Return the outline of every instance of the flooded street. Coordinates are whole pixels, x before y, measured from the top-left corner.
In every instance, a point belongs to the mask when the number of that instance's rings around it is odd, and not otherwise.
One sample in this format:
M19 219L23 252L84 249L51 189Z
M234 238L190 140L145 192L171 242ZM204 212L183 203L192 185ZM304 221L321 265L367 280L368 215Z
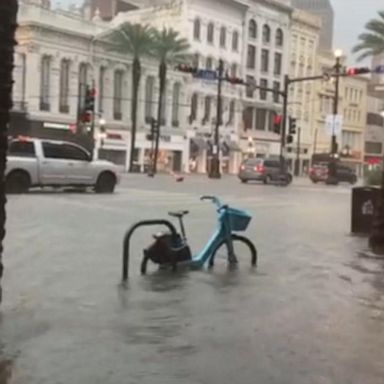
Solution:
M382 384L384 375L384 261L359 257L359 252L367 247L367 239L350 236L350 186L331 187L317 186L301 181L288 189L261 185L242 185L232 177L218 182L208 182L203 178L189 178L182 184L174 184L167 176L152 180L137 176L126 179L113 197L88 194L38 193L11 197L8 205L9 219L5 258L4 298L0 329L2 362L0 366L0 384L137 384L255 384L329 384L333 383ZM163 218L171 209L188 209L192 212L186 219L187 234L195 252L203 246L215 228L215 211L213 206L199 201L199 196L207 192L218 195L231 206L248 209L253 215L252 227L245 233L256 243L259 254L259 268L251 270L249 260L241 260L237 270L228 270L224 260L218 260L214 271L182 271L174 274L151 267L148 276L142 278L138 272L143 250L150 242L154 228L140 231L134 239L129 283L127 289L120 286L123 235L129 226L140 219Z

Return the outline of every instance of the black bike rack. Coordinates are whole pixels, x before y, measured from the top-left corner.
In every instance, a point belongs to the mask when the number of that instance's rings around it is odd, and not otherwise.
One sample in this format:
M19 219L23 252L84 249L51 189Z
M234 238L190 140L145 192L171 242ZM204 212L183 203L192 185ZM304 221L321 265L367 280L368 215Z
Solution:
M130 241L133 234L138 228L146 226L154 226L163 225L167 227L170 231L172 235L176 240L177 236L177 231L174 225L170 221L166 220L150 220L146 221L142 221L137 223L130 228L127 232L124 238L123 249L123 259L122 274L122 278L123 282L127 282L128 278L129 271L130 249Z

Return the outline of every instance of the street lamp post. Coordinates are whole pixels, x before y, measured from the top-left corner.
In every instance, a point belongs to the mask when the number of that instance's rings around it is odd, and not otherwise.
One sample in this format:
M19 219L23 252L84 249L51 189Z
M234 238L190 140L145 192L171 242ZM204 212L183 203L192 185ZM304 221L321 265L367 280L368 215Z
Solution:
M375 211L375 213L372 232L369 240L369 244L373 252L384 255L384 155L382 161L382 173L381 178L380 199L377 208ZM380 113L383 119L383 130L384 128L384 110Z
M338 147L337 143L336 128L336 121L338 113L339 96L340 84L340 77L342 65L341 64L341 60L343 53L341 50L336 50L334 54L336 61L334 69L335 71L335 94L333 106L333 123L331 145L331 159L329 163L329 168L327 184L338 184L337 177L337 169L336 160Z

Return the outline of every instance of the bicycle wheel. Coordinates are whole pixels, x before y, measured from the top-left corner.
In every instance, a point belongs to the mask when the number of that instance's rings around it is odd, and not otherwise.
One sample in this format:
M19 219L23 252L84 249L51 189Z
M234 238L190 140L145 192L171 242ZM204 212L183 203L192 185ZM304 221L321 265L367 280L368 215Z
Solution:
M257 251L255 246L248 238L234 234L231 235L232 239L234 252L236 259L234 262L238 262L238 258L242 258L248 255L244 254L250 252L251 260L251 264L253 267L257 266L258 257L257 255ZM212 252L212 256L209 261L209 266L210 268L214 266L215 258L221 256L222 258L225 257L229 261L229 252L227 244L225 240L222 240L216 247Z

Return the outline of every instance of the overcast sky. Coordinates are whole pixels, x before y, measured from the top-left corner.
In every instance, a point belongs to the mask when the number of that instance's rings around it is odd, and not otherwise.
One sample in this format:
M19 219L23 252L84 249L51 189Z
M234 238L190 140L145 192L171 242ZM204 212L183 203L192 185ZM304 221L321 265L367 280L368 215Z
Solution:
M334 43L335 47L343 49L347 53L349 53L351 48L356 44L358 35L362 32L367 21L376 16L379 9L384 10L384 0L331 0L333 4L336 16L335 25ZM83 0L54 0L55 3L59 2L61 5L72 3L81 3Z

